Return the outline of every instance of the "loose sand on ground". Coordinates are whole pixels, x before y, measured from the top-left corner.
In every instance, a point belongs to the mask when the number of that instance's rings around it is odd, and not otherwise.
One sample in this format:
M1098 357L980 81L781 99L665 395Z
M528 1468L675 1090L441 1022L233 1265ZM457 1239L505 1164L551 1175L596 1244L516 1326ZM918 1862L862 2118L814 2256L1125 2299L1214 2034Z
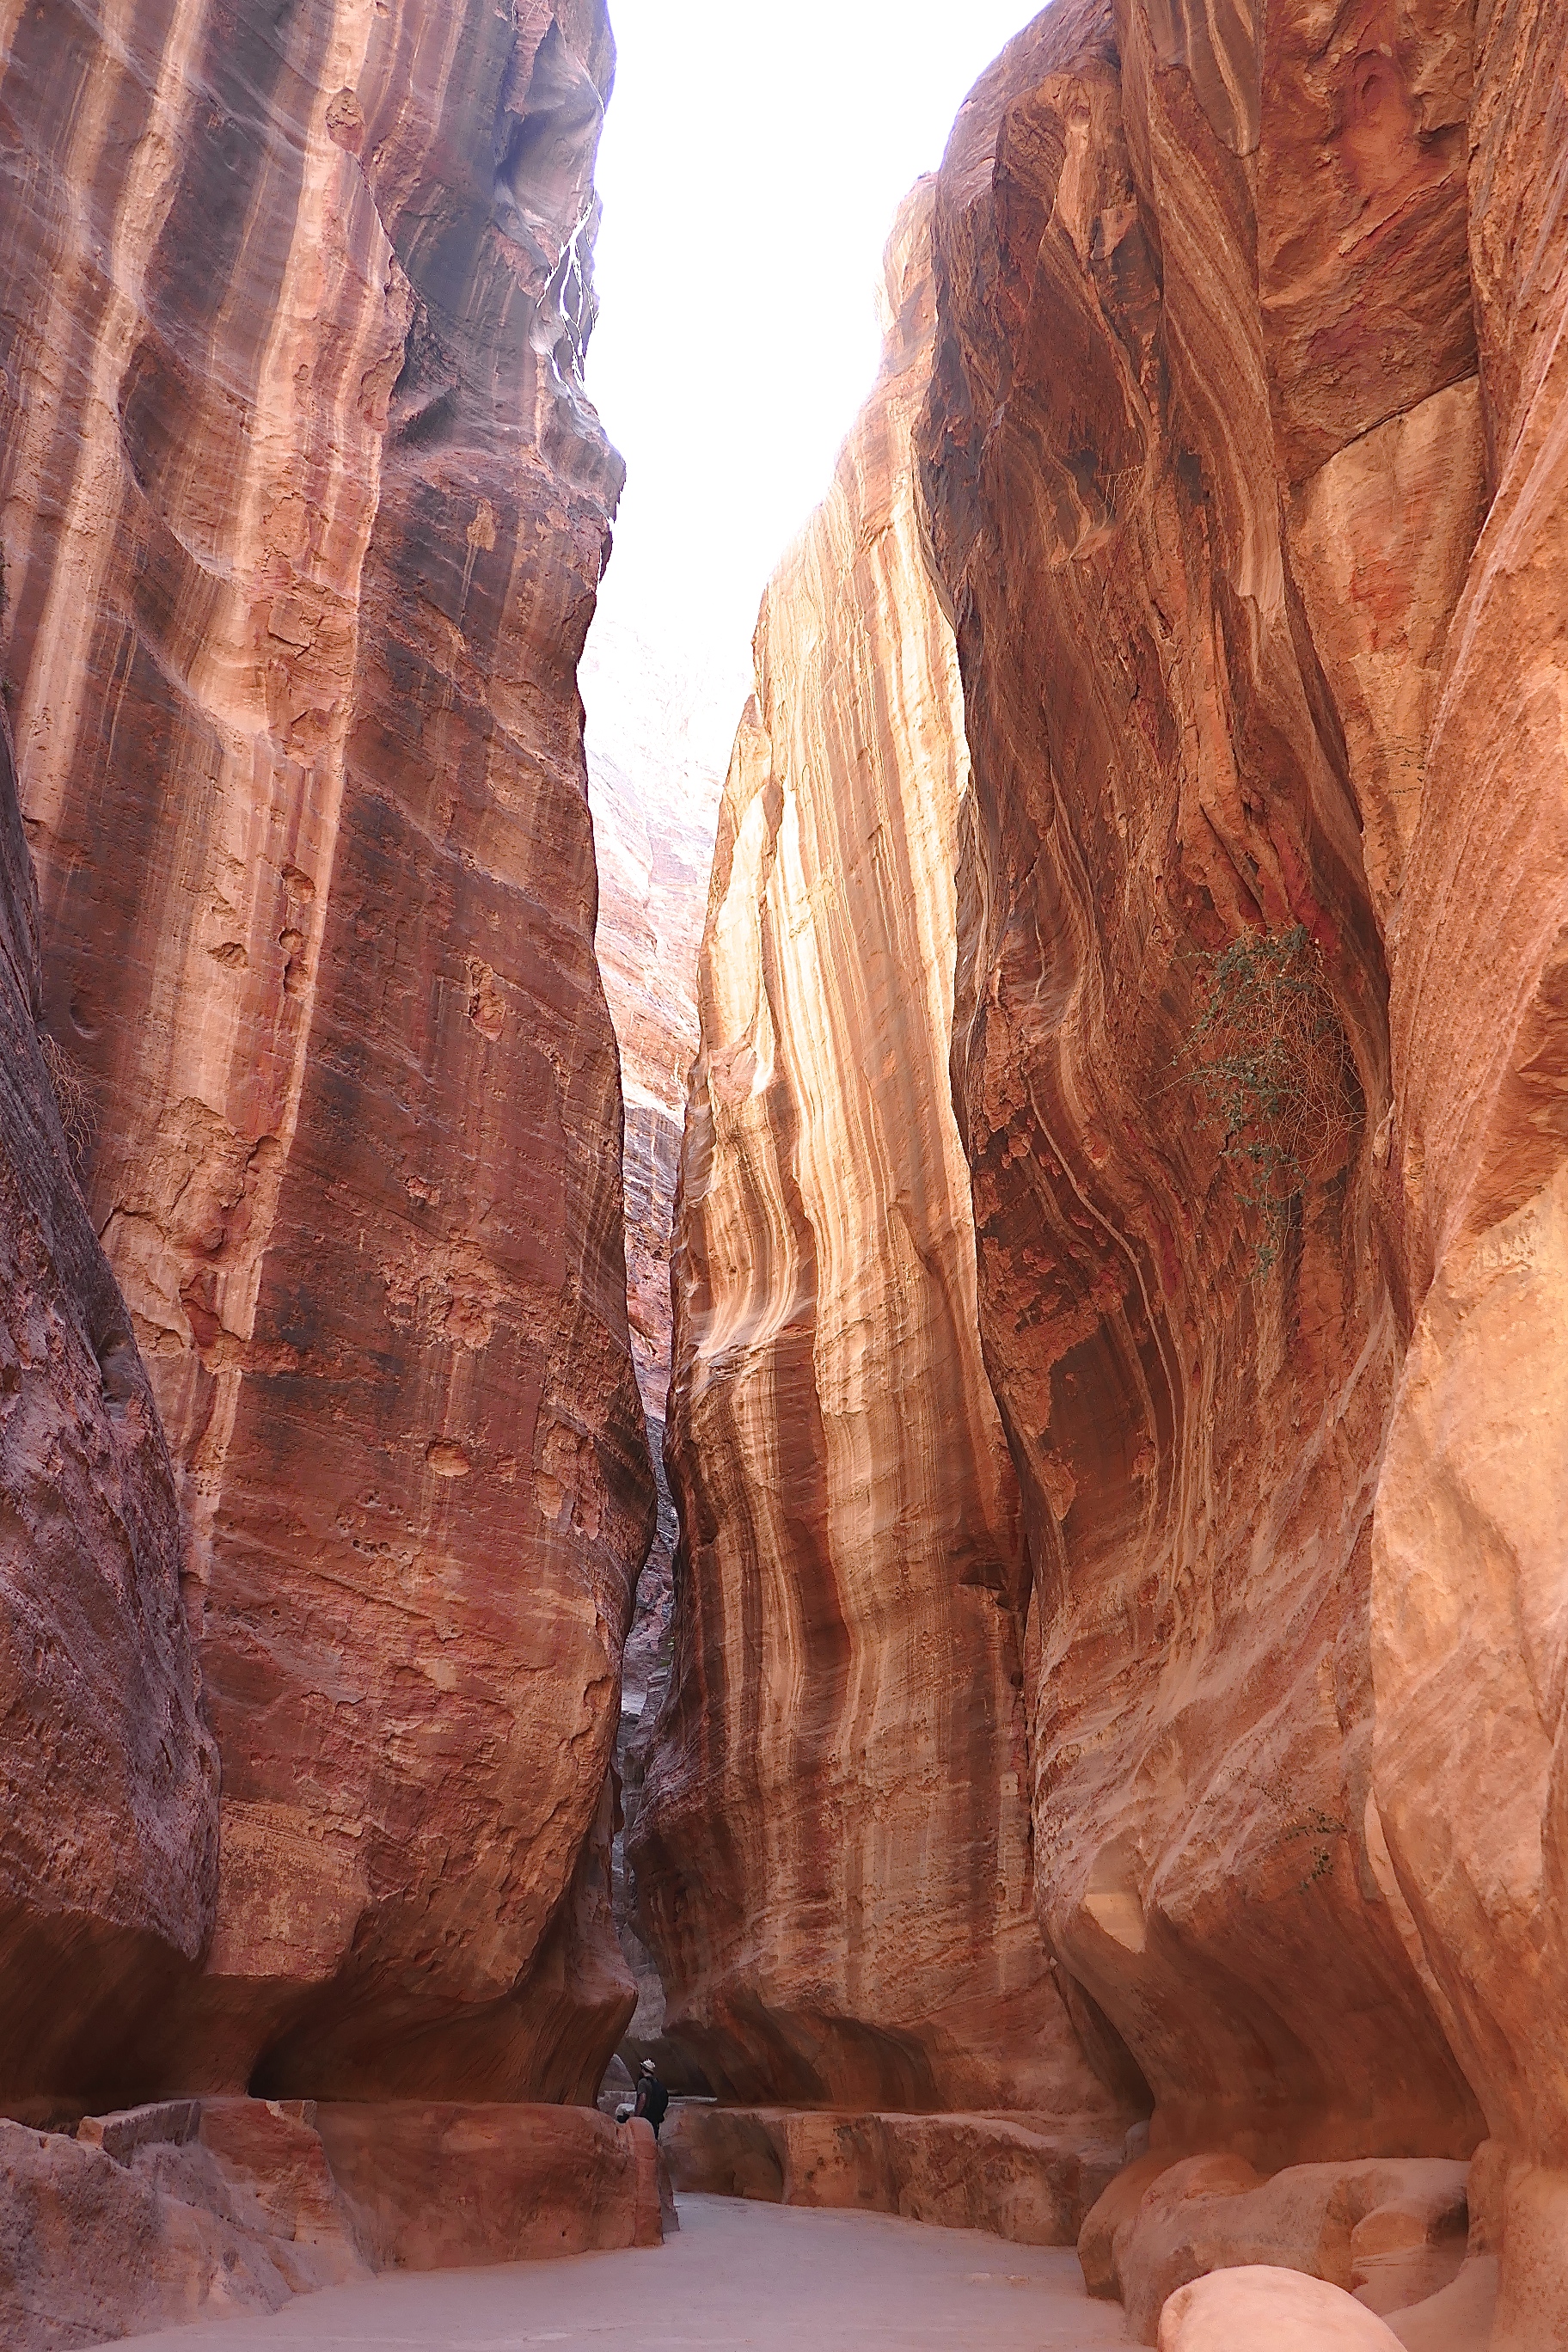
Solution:
M1073 2252L1022 2247L970 2231L952 2231L882 2216L790 2209L711 2197L680 2198L681 2231L662 2248L465 2271L402 2275L299 2298L272 2316L205 2323L136 2339L141 2352L531 2352L533 2347L583 2347L588 2352L1079 2352L1125 2346L1121 2309L1087 2299Z

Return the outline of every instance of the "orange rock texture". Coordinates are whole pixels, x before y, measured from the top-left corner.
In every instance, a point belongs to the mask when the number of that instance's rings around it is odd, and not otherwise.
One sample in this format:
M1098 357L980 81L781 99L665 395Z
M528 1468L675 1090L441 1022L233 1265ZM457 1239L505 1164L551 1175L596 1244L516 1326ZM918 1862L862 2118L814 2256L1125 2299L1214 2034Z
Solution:
M1568 678L1568 23L1559 4L1468 13L1442 5L1174 12L1143 0L1066 0L1013 42L960 115L936 194L938 359L918 440L935 556L955 618L975 783L962 874L954 1084L973 1180L984 1349L1020 1479L1033 1591L1026 1647L1040 1915L1054 1950L1126 2040L1156 2096L1155 2150L1226 2148L1260 2165L1398 2153L1479 2159L1502 2256L1496 2345L1546 2347L1568 2336L1561 1532L1568 1499L1561 1315L1565 1275Z
M652 1506L625 1316L615 1046L594 957L595 878L575 677L621 471L579 389L595 206L592 171L613 54L600 0L489 5L65 7L50 0L2 24L6 235L0 242L0 482L5 680L41 907L44 1024L83 1083L95 1130L82 1180L169 1437L187 1525L184 1598L222 1762L216 1902L188 1797L184 1893L148 1872L149 1925L204 1962L140 2064L143 2087L447 2097L588 2095L632 2000L609 1927L606 1788L623 1637ZM189 1679L174 1635L154 1654L124 1625L124 1674ZM92 2095L68 2065L43 2088ZM200 1761L188 1727L171 1785Z
M1019 1623L1017 1497L979 1355L968 1187L948 1087L956 829L967 777L956 657L921 556L910 432L929 379L932 331L928 183L906 205L887 252L886 351L879 380L840 457L832 491L770 584L755 634L756 693L742 723L725 790L700 973L700 1049L690 1081L675 1268L676 1334L668 1461L683 1522L673 1674L632 1847L643 1924L665 1979L670 2037L730 2096L878 2107L1112 2109L1075 2042L1034 1921Z

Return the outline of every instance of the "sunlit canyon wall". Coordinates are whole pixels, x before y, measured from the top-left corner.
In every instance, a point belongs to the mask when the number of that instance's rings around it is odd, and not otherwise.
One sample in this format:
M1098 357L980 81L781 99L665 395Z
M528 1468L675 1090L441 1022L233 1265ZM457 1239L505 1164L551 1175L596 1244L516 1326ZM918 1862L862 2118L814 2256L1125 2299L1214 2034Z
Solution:
M955 1090L973 1181L984 1350L1020 1482L1032 1584L1028 1703L1040 1915L1055 1951L1121 2032L1155 2095L1154 2149L1226 2147L1260 2164L1401 2149L1462 2158L1490 2135L1470 2184L1473 2243L1504 2251L1497 2346L1568 2337L1568 1942L1563 1934L1563 1528L1568 1499L1563 956L1568 932L1568 21L1560 6L1188 12L1071 0L1020 36L963 109L936 194L939 355L918 441L937 561L956 622L975 782L961 869ZM1283 1094L1256 1085L1270 971L1289 980L1298 1051Z
M613 53L600 0L522 0L522 5L58 6L48 1L0 22L6 201L0 247L0 467L4 677L36 890L41 980L28 962L30 883L16 829L5 832L6 1049L6 1368L0 1379L7 1609L0 1873L0 2107L38 2116L177 2088L316 2096L589 2097L634 1999L608 1916L608 1776L631 1589L652 1528L652 1496L626 1324L616 1056L592 947L596 897L575 674L621 471L579 389L595 206L591 175ZM72 1143L39 1077L47 1050Z
M671 2037L729 2097L877 2108L1002 2107L1108 2113L1113 2104L1079 2055L1035 1923L1027 1805L1017 1492L979 1356L968 1184L949 1093L955 843L967 772L956 658L922 557L910 432L929 380L933 330L928 183L907 203L888 250L882 373L841 456L831 492L770 584L755 634L756 693L741 725L725 790L700 972L700 1050L690 1079L674 1275L676 1325L668 1460L683 1525L671 1692L657 1727L644 1806L631 1844L645 1929L665 1975Z

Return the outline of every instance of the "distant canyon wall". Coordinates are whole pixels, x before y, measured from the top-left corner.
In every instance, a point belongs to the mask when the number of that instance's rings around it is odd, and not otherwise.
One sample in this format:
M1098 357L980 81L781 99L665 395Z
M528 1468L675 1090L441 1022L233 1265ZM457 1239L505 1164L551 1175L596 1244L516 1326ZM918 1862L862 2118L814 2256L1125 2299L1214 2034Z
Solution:
M707 750L708 692L698 665L674 670L631 625L603 610L597 615L579 674L588 710L587 755L600 888L595 945L620 1053L624 1093L626 1278L632 1349L658 1488L658 1531L637 1582L635 1613L623 1658L620 1731L615 1753L622 1816L611 1853L616 1927L639 1993L622 2046L633 2056L653 2053L672 2086L687 2077L679 2053L662 2041L666 2001L658 1966L646 1946L625 1850L640 1806L650 1735L668 1680L678 1519L663 1462L673 1339L670 1264L688 1076L698 1046L697 969L722 776Z
M876 2107L1001 2106L1115 2113L1075 2042L1035 1921L1027 1801L1017 1492L979 1355L969 1189L948 1084L959 809L968 786L957 661L922 554L910 434L929 381L933 324L928 183L906 204L888 251L882 373L840 457L832 491L770 583L755 634L756 694L741 725L723 800L700 975L701 1036L687 1114L675 1262L675 1352L668 1460L682 1522L672 1678L631 1848L645 1931L663 1970L672 2041L729 2096Z
M0 521L5 684L38 894L42 1025L86 1121L82 1189L129 1317L82 1313L80 1340L121 1349L102 1387L126 1423L91 1440L143 1481L133 1565L153 1627L104 1616L89 1678L151 1682L171 1721L143 1821L179 1852L136 1901L103 1900L189 1969L174 2027L129 2035L118 2057L33 2036L7 1974L0 1987L0 2095L98 2102L161 2086L359 2095L589 2096L633 1998L609 1926L607 1779L631 1589L651 1530L652 1496L626 1325L616 1051L593 950L595 884L575 678L621 471L579 389L595 212L592 169L614 56L601 0L225 8L181 0L167 9L11 9L0 29L7 141L0 284ZM222 1770L216 1830L184 1639L166 1610L174 1501L136 1352L168 1439L182 1515L184 1605ZM85 1748L59 1744L22 1793L60 1830L90 1798ZM47 1922L61 1898L14 1826L6 1901ZM33 1721L58 1663L33 1664L13 1650L6 1721ZM74 1283L104 1286L66 1212ZM6 1528L22 1574L42 1536Z
M1156 2096L1156 2147L1231 2146L1262 2163L1380 2150L1464 2155L1489 2133L1481 2243L1506 2231L1498 2344L1555 2344L1568 2322L1568 2089L1562 1532L1568 1507L1564 1360L1568 893L1568 20L1561 5L1210 12L1064 0L1013 43L963 110L935 200L939 348L919 446L936 558L955 619L975 781L961 867L955 1081L974 1192L984 1351L1020 1479L1031 1580L1028 1697L1040 1915L1056 1953L1123 2035Z

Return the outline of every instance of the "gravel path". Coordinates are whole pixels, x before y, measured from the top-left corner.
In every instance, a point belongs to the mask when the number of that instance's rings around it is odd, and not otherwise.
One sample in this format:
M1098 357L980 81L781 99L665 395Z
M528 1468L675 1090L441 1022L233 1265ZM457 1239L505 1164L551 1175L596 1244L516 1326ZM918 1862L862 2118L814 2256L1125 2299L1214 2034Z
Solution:
M682 2196L680 2233L661 2249L442 2273L405 2274L297 2299L273 2316L206 2323L136 2339L140 2352L528 2352L536 2347L565 2347L569 2352L1093 2352L1126 2345L1121 2309L1085 2297L1076 2255L873 2215L788 2209L713 2197Z

